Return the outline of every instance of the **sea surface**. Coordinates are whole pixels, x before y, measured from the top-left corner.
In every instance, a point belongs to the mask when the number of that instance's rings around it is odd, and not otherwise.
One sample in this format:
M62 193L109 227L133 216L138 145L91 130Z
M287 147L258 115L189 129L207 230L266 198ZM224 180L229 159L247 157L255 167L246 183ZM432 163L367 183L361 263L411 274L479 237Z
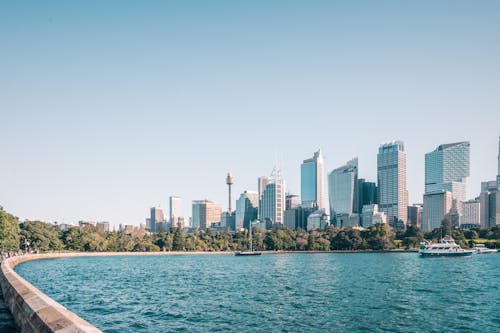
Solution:
M415 253L334 253L330 254L273 254L250 257L236 257L232 255L200 255L89 257L42 260L23 263L15 268L18 273L48 295L105 332L440 332L500 332L500 254L474 256L467 258L421 258Z

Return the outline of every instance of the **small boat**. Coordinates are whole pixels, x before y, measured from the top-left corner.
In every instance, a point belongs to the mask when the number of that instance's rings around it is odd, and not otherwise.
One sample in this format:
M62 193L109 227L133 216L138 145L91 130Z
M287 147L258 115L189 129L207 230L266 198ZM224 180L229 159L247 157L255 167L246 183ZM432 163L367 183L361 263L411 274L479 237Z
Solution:
M425 241L420 244L419 254L423 257L456 257L471 256L476 251L474 250L463 249L451 238L442 238L438 243L434 243L430 241Z
M253 251L252 238L252 224L250 221L249 232L249 250L237 251L235 252L235 256L253 256L260 255L263 253Z
M497 250L495 249L491 249L486 247L485 244L476 244L473 249L473 251L474 249L476 254L488 254L497 253Z

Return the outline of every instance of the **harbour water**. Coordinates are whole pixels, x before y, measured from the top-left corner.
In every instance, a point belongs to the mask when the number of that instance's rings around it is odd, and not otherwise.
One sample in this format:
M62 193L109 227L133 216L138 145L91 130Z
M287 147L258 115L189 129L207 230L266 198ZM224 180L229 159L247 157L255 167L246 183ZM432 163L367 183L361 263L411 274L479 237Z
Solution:
M500 255L478 255L468 258L444 258L422 259L415 253L337 253L331 254L281 254L250 257L236 257L232 255L203 255L92 257L43 260L23 263L15 269L18 273L48 295L105 332L256 332L500 332Z

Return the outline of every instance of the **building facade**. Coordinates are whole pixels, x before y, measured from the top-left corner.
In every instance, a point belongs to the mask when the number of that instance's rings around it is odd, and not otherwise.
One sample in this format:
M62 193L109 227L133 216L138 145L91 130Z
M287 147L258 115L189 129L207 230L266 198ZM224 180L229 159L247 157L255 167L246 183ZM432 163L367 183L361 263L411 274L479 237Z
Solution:
M368 205L364 205L362 209L361 219L363 228L367 228L378 223L387 223L386 217L384 213L384 212L379 211L378 206L377 204L372 204Z
M377 193L377 186L375 182L369 182L364 179L358 179L358 196L357 211L355 212L361 213L363 205L367 205L378 204Z
M452 207L452 196L451 192L447 191L442 191L440 192L434 192L425 194L423 198L424 200L423 204L424 208L423 212L422 229L427 232L432 230L441 226L441 223L446 217L449 214Z
M323 158L321 152L321 148L316 152L315 152L312 158L304 160L301 166L301 195L302 205L305 207L316 207L320 209L324 208L323 192L324 182L324 173Z
M423 208L423 204L413 204L415 205L408 206L408 224L409 224L422 228Z
M248 191L244 191L236 202L236 210L235 225L234 230L238 230L242 228L249 229L250 223L258 218L258 204L259 200L257 192Z
M182 200L180 197L174 196L170 196L169 199L169 221L172 227L179 227L177 226L185 227L184 224L184 220L182 211L183 209L182 204Z
M152 232L156 232L156 225L159 223L164 221L164 216L163 209L160 207L152 207L150 210L150 220L149 231Z
M397 221L401 221L406 224L407 218L408 194L407 188L406 165L406 155L404 145L402 141L397 141L384 144L379 147L377 158L378 199L378 208L385 213L388 223L393 227Z
M333 170L328 176L329 201L330 205L330 215L333 223L338 225L337 220L339 216L350 215L357 211L357 205L358 197L357 193L358 183L358 161L356 157L342 166Z
M213 223L217 223L220 222L222 211L222 207L214 202L207 200L196 200L192 202L192 227L196 229L205 230L211 227Z
M470 143L465 141L463 142L453 143L440 145L433 151L425 155L425 193L430 193L442 191L448 191L452 193L452 198L459 203L466 201L466 180L470 173ZM460 213L461 210L460 203L457 207Z
M470 226L468 227L475 226L479 226L480 224L481 209L480 208L480 201L478 200L468 200L470 201L463 202L462 205L462 215L460 223L461 225L464 224Z

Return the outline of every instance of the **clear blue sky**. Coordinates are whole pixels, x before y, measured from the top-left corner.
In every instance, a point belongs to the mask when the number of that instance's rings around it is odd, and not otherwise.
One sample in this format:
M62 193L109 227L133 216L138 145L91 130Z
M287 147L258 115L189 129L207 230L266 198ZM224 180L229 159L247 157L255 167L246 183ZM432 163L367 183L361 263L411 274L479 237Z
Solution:
M375 181L378 144L395 139L404 140L407 149L409 203L422 202L424 175L424 154L442 143L471 140L471 176L468 181L468 198L478 195L481 181L495 179L500 121L500 1L447 1L55 1L1 1L0 11L0 205L22 218L73 223L81 219L137 224L144 222L150 206L160 204L167 209L168 195L182 196L189 217L191 200L209 198L227 207L225 175L229 169L235 176L234 194L257 189L257 176L269 175L277 158L281 160L289 191L300 192L300 163L321 146L328 172L354 156L359 156L360 176Z

